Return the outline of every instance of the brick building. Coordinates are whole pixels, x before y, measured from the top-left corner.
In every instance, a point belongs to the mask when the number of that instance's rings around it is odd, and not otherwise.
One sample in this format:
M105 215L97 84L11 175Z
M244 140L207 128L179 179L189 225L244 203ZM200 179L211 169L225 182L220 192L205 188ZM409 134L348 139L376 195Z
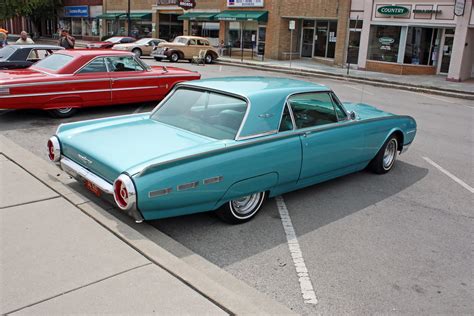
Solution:
M98 40L100 36L102 25L101 21L99 18L103 11L103 0L63 0L63 7L58 10L59 21L58 28L63 29L63 28L68 29L73 36L79 39L90 40Z
M227 54L264 55L265 58L280 59L288 59L291 53L293 58L311 58L329 64L341 64L345 62L345 49L348 31L348 21L351 1L344 0L196 0L192 9L184 10L180 5L181 1L189 3L194 1L166 0L137 0L131 2L132 31L138 36L151 36L170 40L179 35L198 35L208 37L215 46L223 41ZM118 34L125 35L128 31L126 14L128 1L118 0L104 0L104 11L100 17L103 21L103 35ZM293 42L290 46L291 34L289 28L290 21L294 21Z

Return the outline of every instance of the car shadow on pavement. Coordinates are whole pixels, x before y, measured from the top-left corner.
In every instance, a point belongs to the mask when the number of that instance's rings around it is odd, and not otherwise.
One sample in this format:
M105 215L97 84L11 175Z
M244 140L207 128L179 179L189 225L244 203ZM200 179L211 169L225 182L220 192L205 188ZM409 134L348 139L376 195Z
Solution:
M428 173L428 169L419 167L399 160L396 165L390 173L379 176L367 171L363 171L303 189L285 194L284 198L297 235L301 236L387 199L410 187L425 177ZM274 199L270 199L254 219L241 225L229 225L221 221L211 212L151 221L149 223L164 233L198 254L220 267L224 267L275 247L286 242L286 238Z

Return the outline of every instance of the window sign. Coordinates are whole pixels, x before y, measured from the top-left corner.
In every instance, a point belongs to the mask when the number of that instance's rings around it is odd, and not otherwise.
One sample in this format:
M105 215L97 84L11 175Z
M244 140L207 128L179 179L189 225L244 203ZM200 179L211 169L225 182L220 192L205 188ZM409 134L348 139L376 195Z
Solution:
M86 5L84 6L65 6L64 9L64 16L67 17L88 17L89 15L88 10L88 6Z
M227 0L227 6L230 7L264 7L264 0Z
M403 15L407 14L409 11L409 9L405 7L399 6L382 6L377 9L377 11L381 14L390 16Z
M459 16L460 16L464 15L465 3L467 1L463 0L456 0L455 2L454 11L454 15Z

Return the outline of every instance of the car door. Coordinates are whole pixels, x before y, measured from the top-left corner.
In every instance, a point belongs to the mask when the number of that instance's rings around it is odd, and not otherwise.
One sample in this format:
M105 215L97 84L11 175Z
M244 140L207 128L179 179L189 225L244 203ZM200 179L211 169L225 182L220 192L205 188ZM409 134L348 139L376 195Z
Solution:
M192 39L189 39L185 53L185 59L190 59L194 57L192 56L197 56L200 49L200 47L198 44L196 39L190 38Z
M106 57L108 67L110 72L112 92L112 101L114 104L135 103L158 100L165 94L165 85L160 85L160 80L155 73L149 71L140 63L136 60L134 56L115 56L111 57Z
M350 120L341 105L337 103L331 92L300 93L289 97L288 102L292 111L297 131L299 132L302 149L302 163L299 181L317 182L326 178L331 178L331 174L345 174L344 170L361 163L364 159L364 152L365 142L364 127L360 124L356 124Z
M105 61L105 57L99 57L93 59L80 69L73 75L74 79L72 81L75 90L82 91L80 95L84 106L88 106L107 105L111 104L112 99L111 88L111 81Z

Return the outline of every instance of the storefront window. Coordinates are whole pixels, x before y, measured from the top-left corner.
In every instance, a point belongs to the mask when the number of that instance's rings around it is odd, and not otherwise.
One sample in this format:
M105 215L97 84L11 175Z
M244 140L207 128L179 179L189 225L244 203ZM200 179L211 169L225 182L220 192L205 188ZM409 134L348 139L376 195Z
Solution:
M371 60L389 62L397 62L401 29L401 26L392 26L372 25L370 31L369 40L368 55L368 59Z
M178 36L183 35L183 21L177 19L180 14L165 14L159 13L159 38L164 40L171 41ZM151 28L151 22L150 25Z
M316 21L316 29L314 41L314 57L334 58L335 54L335 49L337 34L337 21Z
M241 22L229 22L227 28L228 32L227 33L228 45L234 48L241 48L241 42L244 49L250 49L255 48L257 37L258 21L243 21Z
M151 21L132 21L131 36L135 38L151 37L151 30L152 28Z
M191 35L204 37L209 39L210 42L212 46L218 46L219 42L219 23L217 22L203 22L191 21Z
M437 35L437 29L417 27L409 27L407 34L407 41L405 50L404 63L409 64L433 65L433 61L432 56L433 51L439 49L435 46L435 42Z

